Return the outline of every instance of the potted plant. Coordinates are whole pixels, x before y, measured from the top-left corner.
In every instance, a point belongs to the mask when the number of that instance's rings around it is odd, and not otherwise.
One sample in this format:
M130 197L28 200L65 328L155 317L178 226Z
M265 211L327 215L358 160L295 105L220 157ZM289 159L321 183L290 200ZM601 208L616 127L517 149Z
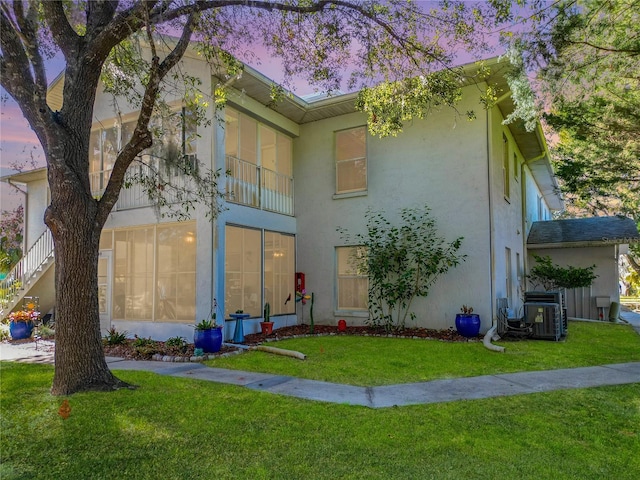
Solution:
M272 332L274 323L270 319L270 304L267 302L264 307L264 321L260 322L261 330L262 334L266 335L270 335Z
M9 328L10 326L10 334L13 340L18 340L30 338L36 321L37 321L41 312L31 309L27 309L18 311L11 312L8 317L10 321Z
M204 319L195 325L194 338L194 347L197 349L202 349L203 352L213 353L217 352L221 349L222 341L222 327L216 324L216 314L215 311L212 315L211 320Z
M463 305L461 309L461 313L456 314L455 324L458 332L463 336L470 338L478 336L480 330L481 322L479 315L473 313L473 308L469 306Z

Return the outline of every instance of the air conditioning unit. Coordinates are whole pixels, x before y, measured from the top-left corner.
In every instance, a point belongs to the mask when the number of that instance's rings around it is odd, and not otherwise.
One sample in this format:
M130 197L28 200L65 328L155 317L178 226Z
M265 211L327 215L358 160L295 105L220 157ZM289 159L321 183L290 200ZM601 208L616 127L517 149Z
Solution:
M525 303L530 302L557 303L559 306L561 315L563 332L563 336L567 334L568 330L567 311L564 295L559 291L548 291L540 292L533 291L529 292L525 292L525 297L524 299Z
M538 339L547 339L557 341L565 334L564 330L560 305L558 303L544 302L525 302L524 306L525 318L525 322L531 325L533 333L531 338Z

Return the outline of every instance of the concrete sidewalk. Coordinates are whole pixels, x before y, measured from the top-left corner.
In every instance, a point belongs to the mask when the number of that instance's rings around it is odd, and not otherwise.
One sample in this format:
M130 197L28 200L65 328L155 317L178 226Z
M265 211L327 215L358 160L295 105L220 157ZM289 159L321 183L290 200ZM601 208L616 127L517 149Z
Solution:
M260 391L312 400L377 408L467 400L590 387L640 383L640 362L607 365L601 366L493 375L374 387L360 387L284 376L207 367L197 363L180 363L126 360L114 357L107 357L107 362L112 370L137 370L153 372L162 375L196 379L245 387ZM37 351L33 342L16 345L4 343L0 346L0 360L27 361L33 363L53 363L53 348L41 341Z
M361 387L275 375L207 367L199 364L132 361L127 360L109 359L109 365L114 370L146 370L159 374L236 385L261 391L318 401L364 406L375 408L446 402L543 392L556 390L636 383L640 383L640 362L557 370L528 372L429 381L425 382L374 387Z

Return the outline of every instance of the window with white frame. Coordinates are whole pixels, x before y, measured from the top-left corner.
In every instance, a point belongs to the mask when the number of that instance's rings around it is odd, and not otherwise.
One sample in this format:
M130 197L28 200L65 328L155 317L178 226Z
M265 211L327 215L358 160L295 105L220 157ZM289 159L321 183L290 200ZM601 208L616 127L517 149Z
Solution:
M169 115L163 118L154 118L150 123L149 129L155 134L152 147L142 152L140 158L142 164L158 173L168 175L174 175L197 168L196 149L197 122L194 110L186 107L174 111ZM106 128L100 128L92 130L90 138L89 161L89 168L91 188L94 194L101 192L105 189L118 154L131 138L137 122L137 118Z
M363 273L357 265L359 259L366 255L364 247L351 246L347 247L336 247L337 275L337 309L345 311L368 311L368 290L369 284L367 275Z
M365 191L367 190L367 168L366 127L364 126L335 132L335 150L336 172L336 194L342 194Z
M262 317L265 302L270 304L272 315L295 313L295 236L287 234L231 225L227 225L225 229L225 317L238 310L242 310L254 317ZM290 296L292 301L286 302Z
M505 199L509 199L510 193L510 165L509 144L508 140L505 134L502 135L502 140L503 174L503 191Z
M226 170L230 173L227 185L228 199L234 202L289 214L293 214L292 140L289 136L249 116L228 106L225 111L225 144Z

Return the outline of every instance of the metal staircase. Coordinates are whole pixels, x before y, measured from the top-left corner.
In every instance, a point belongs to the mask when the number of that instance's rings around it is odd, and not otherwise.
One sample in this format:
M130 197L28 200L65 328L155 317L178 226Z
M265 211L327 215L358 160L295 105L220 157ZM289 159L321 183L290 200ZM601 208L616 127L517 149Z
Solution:
M4 279L0 281L0 318L7 316L54 263L54 248L52 236L48 228L38 239Z

